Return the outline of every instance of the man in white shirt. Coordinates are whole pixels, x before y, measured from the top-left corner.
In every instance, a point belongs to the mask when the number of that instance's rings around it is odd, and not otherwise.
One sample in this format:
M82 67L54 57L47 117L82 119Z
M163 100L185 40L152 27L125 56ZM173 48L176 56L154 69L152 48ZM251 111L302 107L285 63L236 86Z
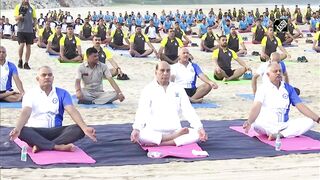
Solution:
M201 141L203 142L207 140L207 135L199 118L190 103L187 95L183 88L169 81L170 79L170 67L168 63L164 61L162 61L157 64L155 72L156 79L146 86L143 90L140 99L138 108L133 126L133 130L131 134L131 142L138 143L145 145L170 145L179 146ZM182 128L180 121L180 114L190 123L191 128Z
M203 101L203 97L207 95L212 89L217 89L218 85L207 77L202 71L198 64L189 61L190 57L190 54L188 49L184 47L180 49L180 50L178 63L171 65L171 80L179 85L183 88L184 88L189 98L192 103L200 103ZM196 86L196 81L198 77L204 82L204 83L197 87Z
M150 25L145 28L145 33L148 37L151 43L160 43L162 39L159 32L159 28L154 26L154 22L152 18L150 21Z
M15 127L9 134L11 141L18 137L31 146L34 153L40 150L47 150L70 151L74 151L74 146L72 143L86 135L94 141L96 141L95 129L86 125L77 109L73 106L71 96L66 90L52 86L54 78L51 68L47 66L40 67L36 78L39 83L39 86L27 92L24 96L22 104L22 111ZM62 125L64 110L66 110L76 124L77 125L63 126Z
M270 82L265 82L258 90L255 96L253 107L251 109L248 120L243 124L243 128L248 132L252 125L257 133L267 135L269 138L269 140L273 140L279 132L280 137L293 137L301 135L313 127L314 121L318 123L320 122L319 116L312 111L305 105L303 104L301 100L292 86L286 83L282 82L282 78L280 64L273 62L268 65L268 69L267 74L269 78ZM305 118L289 119L290 104L296 107L302 114L306 116Z

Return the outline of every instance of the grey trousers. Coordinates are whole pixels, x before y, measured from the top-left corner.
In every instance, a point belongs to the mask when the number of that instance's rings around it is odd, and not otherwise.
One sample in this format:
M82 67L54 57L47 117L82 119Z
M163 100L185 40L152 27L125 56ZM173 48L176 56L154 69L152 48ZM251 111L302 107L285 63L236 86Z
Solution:
M55 145L67 144L72 143L84 137L84 133L78 125L69 125L71 126L66 126L50 128L43 128L23 127L22 129L19 138L27 143L30 147L36 146L41 150L51 150L53 149Z

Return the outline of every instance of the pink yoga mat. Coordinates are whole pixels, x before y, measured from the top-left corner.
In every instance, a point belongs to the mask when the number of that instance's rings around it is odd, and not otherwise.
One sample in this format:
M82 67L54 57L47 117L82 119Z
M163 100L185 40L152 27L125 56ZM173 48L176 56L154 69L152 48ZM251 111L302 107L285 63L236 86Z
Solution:
M96 162L95 160L88 155L82 150L78 147L77 146L74 152L54 151L40 151L36 153L32 153L32 148L29 146L23 141L17 138L17 139L13 141L20 147L27 146L27 152L33 162L39 165L45 165L63 163L70 163L75 164L79 163L86 164L92 164Z
M183 158L200 158L207 157L207 155L195 155L192 151L200 152L203 151L200 146L196 143L194 143L190 144L181 146L159 146L153 147L141 146L142 149L149 152L156 152L160 153L160 156L158 157L153 157L156 158L161 158L169 156Z
M320 141L313 139L309 137L305 136L302 135L302 136L290 138L282 138L281 141L282 145L281 146L281 150L288 151L307 150L320 150ZM275 141L269 141L267 136L265 135L260 135L257 133L252 129L251 128L247 135L244 130L242 127L243 126L231 126L229 128L246 135L250 137L256 137L262 142L270 145L274 147L275 145Z

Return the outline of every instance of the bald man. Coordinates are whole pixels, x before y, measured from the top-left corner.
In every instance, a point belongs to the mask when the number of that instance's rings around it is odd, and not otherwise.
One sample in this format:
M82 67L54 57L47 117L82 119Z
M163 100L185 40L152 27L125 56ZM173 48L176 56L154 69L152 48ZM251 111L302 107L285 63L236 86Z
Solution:
M73 106L70 94L64 89L53 87L53 82L54 78L51 67L43 66L39 68L36 80L38 81L39 85L25 94L22 102L22 111L14 129L9 134L11 141L18 137L32 147L32 151L35 153L41 150L74 151L74 146L72 143L80 139L86 135L94 141L96 141L95 129L86 125L77 109ZM63 116L65 109L76 124L67 126L62 126Z
M320 117L308 108L301 100L292 86L282 81L281 68L279 64L275 62L271 62L267 68L267 75L269 79L269 82L264 83L258 90L255 96L253 107L251 109L248 120L243 124L243 127L247 133L252 126L257 133L262 134L269 136L269 140L273 140L278 134L282 137L292 137L299 136L303 134L313 127L314 122L320 123ZM294 106L306 117L304 118L293 119L289 118L290 104Z
M11 102L16 102L21 101L24 94L24 89L21 81L18 74L17 68L14 63L10 62L11 61L6 60L7 52L6 54L6 49L4 46L0 46L0 67L1 71L0 92L0 101ZM13 79L19 91L19 92L13 90L12 85L12 79Z
M207 77L202 71L198 64L194 63L189 60L190 58L190 54L188 49L184 47L180 49L179 54L179 59L177 64L171 65L171 80L179 85L184 88L189 98L192 103L201 103L203 100L204 96L205 96L213 89L217 89L218 85ZM197 78L200 78L202 82L205 82L196 88L197 81L196 83Z
M131 134L131 142L138 143L145 145L157 145L159 146L164 145L179 146L201 141L207 141L207 135L199 118L190 103L188 96L183 88L171 82L170 81L170 67L168 63L163 60L156 65L155 74L155 79L143 89L140 99L138 108L133 126L133 130ZM183 128L180 123L180 112L186 120L190 123L191 128Z

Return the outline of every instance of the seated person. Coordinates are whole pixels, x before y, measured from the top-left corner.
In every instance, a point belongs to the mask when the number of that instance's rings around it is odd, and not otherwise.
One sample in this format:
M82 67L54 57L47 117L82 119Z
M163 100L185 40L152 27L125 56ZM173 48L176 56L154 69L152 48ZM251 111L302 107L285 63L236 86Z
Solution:
M291 45L292 41L293 43L294 38L290 33L285 31L280 31L282 32L278 32L274 33L276 34L276 37L278 37L283 45ZM295 40L296 43L299 41Z
M145 28L145 33L149 39L151 43L160 43L162 39L159 32L159 27L155 27L154 24L154 22L152 18L150 21L150 25Z
M203 51L208 52L212 52L220 46L214 44L216 40L217 42L218 40L218 36L215 34L214 34L212 30L213 28L212 26L208 26L207 29L207 33L204 34L201 38L201 45L200 50Z
M60 46L60 54L59 61L62 63L79 62L80 64L83 60L81 48L81 40L73 34L73 27L70 23L67 28L67 34L61 38L59 42Z
M119 50L129 50L130 48L130 43L127 36L127 33L123 31L122 26L120 23L117 23L117 28L113 31L111 33L111 41L109 45L111 48ZM123 40L125 40L127 44L125 44L124 45Z
M264 134L268 136L269 140L273 140L279 132L280 137L293 137L301 135L313 127L314 121L318 123L320 122L319 116L309 109L301 100L292 86L282 81L281 69L278 63L273 62L268 65L267 75L269 78L269 82L265 82L263 86L259 87L255 97L254 103L251 109L248 119L243 125L247 133L252 125L255 131L260 134ZM290 108L290 104L296 107L306 118L291 119L288 114Z
M273 27L269 27L267 32L267 36L264 37L261 42L262 50L262 52L260 58L262 62L267 62L265 61L269 60L271 53L276 52L278 47L284 53L280 54L280 59L283 60L287 58L291 58L290 54L286 51L284 47L283 47L280 39L274 35Z
M98 57L100 62L105 64L107 61L111 64L113 68L110 68L109 71L111 72L112 76L113 77L119 75L117 76L123 77L123 75L127 76L127 75L123 73L119 65L113 60L112 53L106 48L101 47L101 39L99 36L95 35L93 39L93 46L98 52ZM88 59L86 54L84 59L86 60ZM118 78L120 81L121 79L120 77L120 79Z
M0 103L1 101L10 102L16 102L21 101L24 94L24 91L22 83L19 77L17 69L14 63L9 62L11 61L6 60L6 54L7 56L6 50L4 46L0 46L0 66L1 72L0 91ZM12 88L12 78L14 79L17 89L18 87L19 92L14 91Z
M98 26L97 24L96 27L94 29L94 35L96 35L100 37L101 38L101 42L104 44L110 42L110 38L107 38L107 26L106 26L104 21L101 17L99 20Z
M32 152L35 153L41 150L43 150L74 151L74 146L72 143L82 138L86 135L94 141L96 141L95 129L86 125L77 109L73 106L70 94L64 89L53 87L53 83L54 77L51 68L47 66L40 67L36 78L39 83L39 86L31 90L24 95L22 105L22 111L15 128L11 131L9 135L12 140L16 139L18 137L23 141L25 141L29 146L33 147ZM72 119L77 124L66 126L62 126L64 111L68 112Z
M42 48L46 48L48 43L48 38L54 33L54 29L51 29L50 24L50 23L51 22L47 21L46 20L44 28L39 29L38 35L39 35L37 43L38 47Z
M312 16L310 20L310 29L309 27L310 32L314 32L313 33L317 31L317 23L319 22L318 19L318 18L315 12L314 13L313 11Z
M242 33L251 32L251 25L250 27L246 19L245 20L245 16L242 16L242 18L239 23L239 33Z
M173 24L171 20L170 21L170 16L166 16L166 19L163 24L163 31L164 33L168 33L168 32L172 27L173 29Z
M270 57L270 60L265 63L261 64L257 70L254 74L252 80L252 88L254 96L256 94L257 86L257 80L261 75L262 79L262 83L263 82L269 81L269 79L267 75L267 68L270 63L275 62L279 64L280 64L281 70L281 72L284 78L284 81L288 84L289 84L289 80L288 75L285 64L280 58L280 54L277 52L273 52Z
M228 36L227 34L227 40L228 48L236 52L238 56L245 56L247 54L247 50L242 38L240 34L238 34L234 26L231 26L231 32ZM241 49L238 47L241 46Z
M175 26L174 30L175 34L175 37L179 38L183 43L183 45L187 47L190 42L190 44L192 43L190 39L186 36L185 32L181 29L179 23L177 22L175 22ZM184 40L182 39L183 37L184 39Z
M207 23L206 19L204 18L199 26L199 30L198 34L199 32L198 37L200 38L205 34L207 33L207 28L209 25Z
M213 55L212 56L215 68L214 73L214 78L217 80L221 80L226 81L235 80L242 76L246 71L251 70L246 64L244 61L240 60L235 52L227 47L227 39L225 35L221 35L219 39L219 48L213 51ZM232 69L231 66L231 61L232 59L236 60L242 67L236 69Z
M93 104L91 103L98 104L102 104L111 103L118 99L122 102L125 98L122 93L120 89L116 83L113 79L108 67L106 64L100 62L98 52L94 47L92 47L87 49L86 54L87 58L87 62L82 63L78 68L76 80L75 84L76 92L76 96L79 100L79 104ZM106 78L109 82L115 91L103 91L103 79ZM84 88L81 88L81 81L83 82Z
M50 35L49 39L48 37L47 52L51 55L59 55L60 53L60 39L64 36L61 31L61 26L59 23L56 27L56 29L54 33L55 34Z
M230 34L231 28L231 21L228 19L225 20L226 23L221 25L222 27L222 34L227 36L228 35Z
M91 40L93 39L92 30L93 29L91 24L89 23L89 19L87 18L85 18L85 21L80 31L80 39L83 40Z
M136 26L136 30L135 34L131 35L129 42L130 42L130 48L129 52L132 57L146 57L152 53L153 51L155 54L157 58L158 56L158 54L156 50L150 42L148 37L141 32L142 31L140 26ZM145 49L145 43L147 43L150 48L151 49Z
M259 17L256 21L256 22L255 26L251 30L253 34L252 35L252 43L255 44L261 44L261 42L267 31L267 29L261 25L261 20Z
M298 38L302 38L303 36L302 32L300 31L297 25L293 23L291 18L289 16L288 21L288 32L292 35L294 39Z
M320 23L318 23L319 29L314 36L313 48L312 46L313 50L314 50L318 52L319 54L320 52Z
M13 25L9 23L9 19L7 18L5 18L5 22L2 26L2 38L5 39L12 39L13 31Z
M188 49L184 48L184 47L180 49L179 59L178 63L175 64L171 66L171 80L177 84L184 88L188 96L189 96L190 102L195 103L200 103L203 101L203 97L207 95L211 90L213 87L213 89L217 89L218 87L216 83L212 81L203 73L201 69L196 63L193 63L189 61L190 57ZM204 83L196 88L196 80L198 76Z
M303 13L302 15L301 11L299 7L297 10L297 12L294 16L295 20L298 25L304 25L305 23L303 16Z
M162 39L158 53L160 57L160 60L168 62L170 64L175 64L177 61L178 63L178 49L179 47L183 47L183 45L182 41L178 38L175 37L175 34L173 29L171 27L168 32L168 36Z
M200 141L206 141L207 137L206 133L200 120L192 106L184 89L174 83L170 82L170 67L168 63L163 60L156 65L155 75L156 79L149 84L142 91L137 112L135 117L135 121L133 125L133 130L131 134L131 141L134 143L138 143L144 145L157 145L161 146L166 145L179 146L189 144ZM180 121L180 113L187 120L189 121L191 128L182 128Z

